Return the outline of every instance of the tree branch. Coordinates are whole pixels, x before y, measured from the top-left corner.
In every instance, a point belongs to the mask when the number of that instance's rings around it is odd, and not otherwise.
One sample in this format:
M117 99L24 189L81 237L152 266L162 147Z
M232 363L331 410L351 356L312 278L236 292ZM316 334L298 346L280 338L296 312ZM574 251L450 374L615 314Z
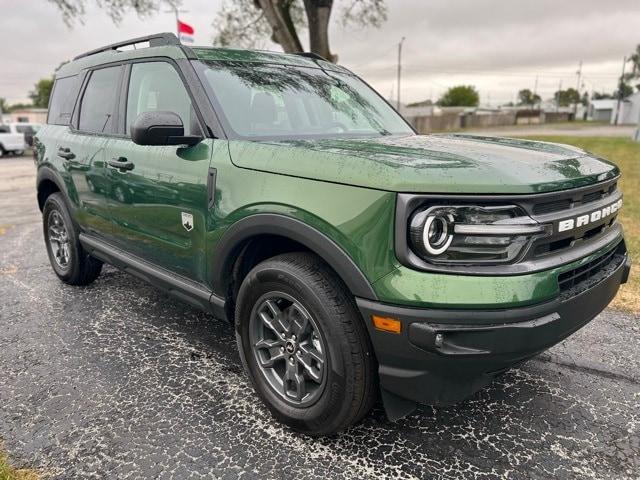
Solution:
M258 0L260 7L263 11L266 19L273 31L272 38L275 42L279 43L285 52L290 53L298 52L302 51L302 46L295 29L292 30L291 19L288 13L291 4L285 0Z

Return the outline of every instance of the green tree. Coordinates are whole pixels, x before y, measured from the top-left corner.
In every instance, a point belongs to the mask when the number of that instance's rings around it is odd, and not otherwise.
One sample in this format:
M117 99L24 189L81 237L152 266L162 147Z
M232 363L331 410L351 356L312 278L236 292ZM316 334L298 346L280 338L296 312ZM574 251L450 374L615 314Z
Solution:
M387 19L385 0L317 0L225 0L215 19L214 26L217 32L213 40L216 45L250 48L269 38L280 45L284 51L290 53L303 51L300 33L307 29L309 41L309 51L336 62L338 57L331 52L329 40L329 25L335 2L340 4L338 13L342 27L352 25L378 27ZM150 15L158 11L163 3L178 6L181 0L93 0L96 4L103 8L115 22L119 22L127 11L133 11L142 16ZM85 11L85 5L92 0L48 0L59 8L66 22L71 25L76 18L82 20Z
M581 98L579 93L576 89L572 88L567 88L569 89L556 91L554 95L555 100L559 103L559 105L564 107L575 104L581 102Z
M589 96L588 92L584 92L581 98L580 103L585 106L587 106L589 103Z
M34 107L41 108L47 108L49 103L49 98L52 90L53 84L53 78L45 78L38 81L35 85L33 91L29 93L29 97L32 102Z
M620 100L632 94L633 94L633 85L629 84L640 79L640 44L638 44L634 52L628 57L627 62L631 63L631 71L626 73L619 78L617 88L614 93L614 97ZM636 88L640 91L640 84L636 84Z
M4 114L13 112L11 111L27 108L31 108L34 106L31 104L21 103L9 104L5 98L0 97L0 109Z
M8 112L12 112L17 110L24 109L33 108L34 105L28 103L24 103L20 102L15 104L8 105Z
M640 79L640 44L638 44L634 52L630 55L628 60L631 64L631 71L625 75L625 79L627 82L631 82L634 80Z
M119 23L125 14L132 11L142 16L146 16L158 12L162 5L179 6L181 2L178 0L174 1L168 0L94 0L95 4L104 9L114 22ZM59 8L67 25L72 25L75 20L82 22L85 12L85 5L92 0L47 0Z
M623 99L633 94L633 87L627 83L622 79L620 79L617 90L614 93L614 97L617 98Z
M534 94L530 89L523 89L518 92L518 105L528 105L533 106L541 102L541 98L538 94Z
M610 99L614 98L614 95L604 92L594 92L592 98L593 100Z
M449 88L445 94L438 100L438 105L446 107L455 106L477 106L479 103L479 95L474 86L468 85L461 85Z

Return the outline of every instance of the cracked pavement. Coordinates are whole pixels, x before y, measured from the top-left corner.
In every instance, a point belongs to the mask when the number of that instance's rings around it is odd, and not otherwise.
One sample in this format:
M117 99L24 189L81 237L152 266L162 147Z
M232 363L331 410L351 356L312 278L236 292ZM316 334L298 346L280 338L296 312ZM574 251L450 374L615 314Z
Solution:
M398 423L388 422L379 406L360 424L335 438L312 439L293 433L274 421L251 388L240 363L231 326L178 301L118 270L108 267L94 284L80 289L59 283L48 263L35 199L33 162L28 158L0 160L0 436L14 466L32 466L52 478L372 478L488 479L493 478L640 478L640 324L636 315L607 310L586 327L546 353L507 373L469 400L448 408L423 407Z

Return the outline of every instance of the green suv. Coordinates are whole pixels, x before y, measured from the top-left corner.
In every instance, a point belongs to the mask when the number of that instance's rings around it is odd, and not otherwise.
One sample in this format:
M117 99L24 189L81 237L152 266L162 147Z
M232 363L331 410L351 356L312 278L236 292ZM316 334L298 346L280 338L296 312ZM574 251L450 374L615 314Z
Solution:
M105 261L234 324L239 351L248 375L261 398L277 419L297 430L314 435L333 434L362 419L379 396L391 420L410 414L417 403L448 404L460 401L488 384L494 377L564 339L604 310L628 276L630 265L617 215L622 203L616 166L570 146L510 139L455 135L419 135L368 85L347 70L311 54L297 55L182 46L173 34L160 34L115 44L78 56L57 71L46 125L36 134L37 198L42 213L46 246L53 269L63 283L85 286L97 278Z

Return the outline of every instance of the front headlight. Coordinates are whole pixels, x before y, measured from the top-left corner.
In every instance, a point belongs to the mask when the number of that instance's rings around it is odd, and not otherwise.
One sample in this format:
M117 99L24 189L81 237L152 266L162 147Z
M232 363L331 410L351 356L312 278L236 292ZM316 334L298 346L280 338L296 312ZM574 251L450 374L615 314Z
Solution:
M460 205L458 206L433 206L416 211L410 218L408 235L412 251L423 259L432 263L449 264L472 264L476 263L489 264L509 263L515 261L528 245L533 237L546 232L547 227L538 223L528 216L519 206L486 206Z

